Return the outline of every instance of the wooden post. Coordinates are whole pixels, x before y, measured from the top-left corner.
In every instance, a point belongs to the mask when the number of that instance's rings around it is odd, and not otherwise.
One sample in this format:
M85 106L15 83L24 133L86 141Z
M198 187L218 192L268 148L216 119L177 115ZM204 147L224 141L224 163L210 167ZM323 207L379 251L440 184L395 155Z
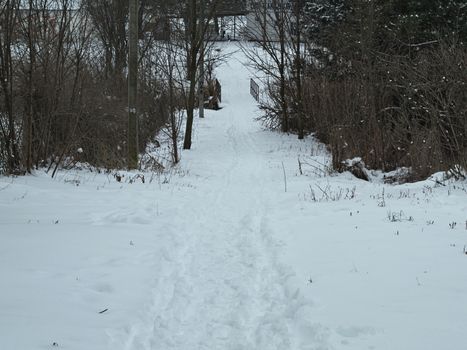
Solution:
M129 0L129 47L128 70L128 169L136 169L138 166L138 134L137 99L138 52L138 0Z

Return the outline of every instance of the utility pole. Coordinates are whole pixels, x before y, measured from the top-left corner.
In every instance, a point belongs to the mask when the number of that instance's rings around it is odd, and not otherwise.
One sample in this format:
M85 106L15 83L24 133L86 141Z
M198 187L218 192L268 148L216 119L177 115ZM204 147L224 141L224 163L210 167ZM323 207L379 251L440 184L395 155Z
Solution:
M138 0L129 0L129 47L128 70L128 169L137 169L138 165L138 134L137 99L138 51Z
M205 71L204 67L205 43L205 35L206 31L205 20L205 0L200 0L200 55L199 78L199 117L204 119L204 79Z

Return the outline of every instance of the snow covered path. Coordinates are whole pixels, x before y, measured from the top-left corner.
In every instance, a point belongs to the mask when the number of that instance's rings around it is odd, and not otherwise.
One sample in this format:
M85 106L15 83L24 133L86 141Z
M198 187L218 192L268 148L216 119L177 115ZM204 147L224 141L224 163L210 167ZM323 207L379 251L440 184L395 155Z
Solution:
M296 325L295 314L304 305L298 295L289 290L287 280L291 273L279 264L267 217L271 194L267 181L271 176L269 157L259 157L268 138L251 116L257 115L255 102L249 94L249 84L248 73L242 62L233 59L221 71L220 78L223 84L225 109L215 113L207 113L208 120L198 121L194 150L184 154L184 168L190 169L190 175L199 178L196 189L180 203L180 216L173 218L173 229L184 244L179 252L173 252L167 261L169 268L163 268L165 275L158 278L158 291L149 315L149 322L144 321L140 330L136 328L126 349L287 349L296 348L296 336L291 333ZM167 300L160 300L160 290L166 290ZM282 184L273 182L276 191L282 191ZM276 175L279 182L282 176L279 171Z
M205 120L196 119L193 150L183 152L181 165L159 176L144 172L145 182L133 173L120 172L124 180L120 182L111 174L99 174L77 170L60 172L55 180L42 172L21 178L0 178L0 350L66 349L71 350L365 350L465 350L467 316L467 182L450 182L440 185L431 180L399 186L384 185L376 176L371 184L353 178L350 174L328 175L325 168L330 159L324 147L310 137L300 142L293 136L263 130L254 118L259 112L249 93L249 72L243 64L244 55L238 51L219 71L225 109L207 112ZM232 44L221 44L224 50L235 50ZM283 187L286 170L287 190Z

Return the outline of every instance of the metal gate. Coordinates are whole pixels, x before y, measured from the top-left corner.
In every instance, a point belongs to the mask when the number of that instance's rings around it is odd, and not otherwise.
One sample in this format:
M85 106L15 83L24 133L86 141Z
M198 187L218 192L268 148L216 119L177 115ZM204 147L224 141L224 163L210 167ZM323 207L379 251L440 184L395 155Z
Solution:
M259 102L259 85L253 80L255 79L250 79L250 93L257 102Z

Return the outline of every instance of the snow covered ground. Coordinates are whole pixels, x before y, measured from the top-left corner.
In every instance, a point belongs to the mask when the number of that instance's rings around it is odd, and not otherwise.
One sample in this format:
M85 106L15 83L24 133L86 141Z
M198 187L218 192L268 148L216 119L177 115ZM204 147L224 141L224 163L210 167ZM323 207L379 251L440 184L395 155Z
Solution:
M243 54L237 53L218 72L223 88L223 110L207 113L205 120L197 120L193 150L183 153L181 166L163 175L144 174L145 182L128 172L120 183L112 175L80 171L61 172L55 179L41 172L21 178L0 178L0 350L60 349L191 350L288 350L363 349L388 350L463 350L467 348L467 254L467 183L450 182L440 185L431 180L409 185L385 185L376 179L370 184L346 174L327 176L323 165L330 161L323 147L311 138L299 142L295 136L266 131L253 119L259 113L249 93L249 73L243 64Z

